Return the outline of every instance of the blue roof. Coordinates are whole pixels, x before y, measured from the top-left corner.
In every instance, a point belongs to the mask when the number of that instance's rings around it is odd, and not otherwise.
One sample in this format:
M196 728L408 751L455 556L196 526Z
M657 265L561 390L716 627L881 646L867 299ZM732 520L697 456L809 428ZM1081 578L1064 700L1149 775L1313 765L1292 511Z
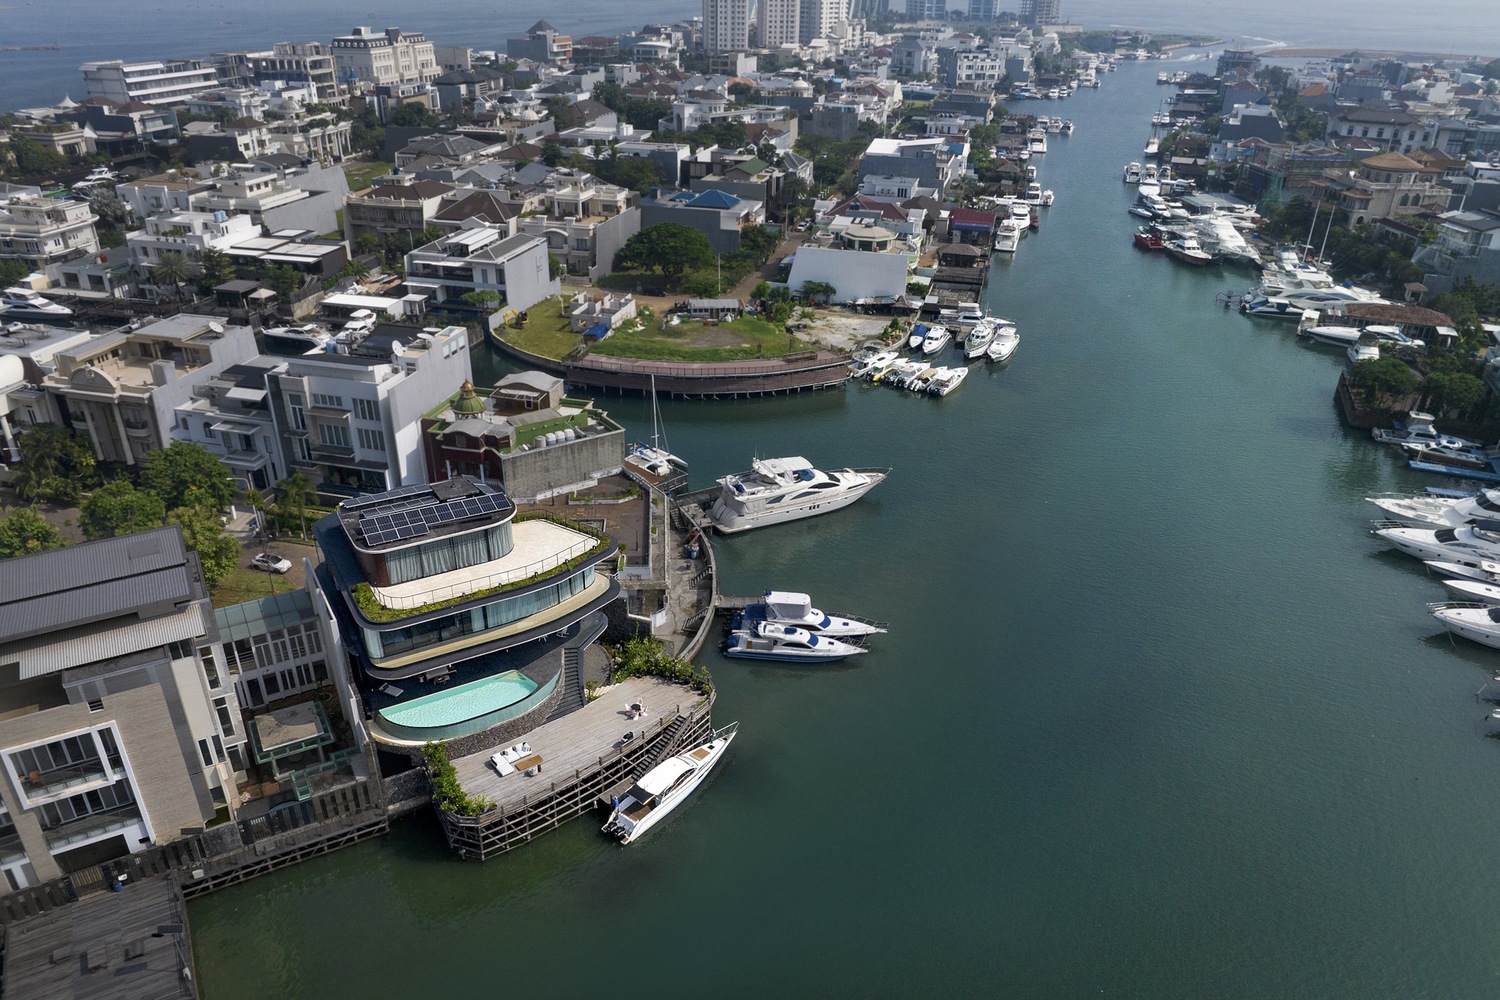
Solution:
M727 209L735 207L741 201L738 197L723 191L715 189L709 189L700 193L688 203L693 207Z

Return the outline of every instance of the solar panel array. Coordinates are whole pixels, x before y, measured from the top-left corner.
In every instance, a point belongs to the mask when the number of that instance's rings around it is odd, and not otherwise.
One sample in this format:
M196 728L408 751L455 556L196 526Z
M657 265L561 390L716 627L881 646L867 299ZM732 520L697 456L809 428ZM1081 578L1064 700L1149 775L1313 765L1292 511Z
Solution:
M431 496L431 486L423 484L398 488L373 495L368 494L356 497L344 502L342 506L347 510L357 510L368 506L383 505L389 502L419 495Z
M365 516L360 519L360 528L368 545L381 545L429 534L433 527L483 516L507 509L510 505L508 500L499 494L484 494L437 503L432 501L430 494L423 502L407 501Z

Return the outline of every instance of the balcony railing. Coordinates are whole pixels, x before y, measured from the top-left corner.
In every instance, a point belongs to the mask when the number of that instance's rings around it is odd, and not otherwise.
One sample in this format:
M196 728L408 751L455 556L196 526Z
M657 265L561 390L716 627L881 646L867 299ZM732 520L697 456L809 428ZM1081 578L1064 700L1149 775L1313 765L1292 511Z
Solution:
M23 787L26 798L32 804L70 795L85 787L107 785L119 780L124 774L123 769L119 763L96 759L86 762L45 772L35 772L23 777Z
M130 804L95 813L43 831L50 848L55 852L85 841L96 839L139 824L144 820L136 803ZM129 845L133 850L138 845Z
M416 594L394 597L378 589L374 591L381 606L393 610L408 610L457 599L535 577L584 555L601 544L598 540L591 537L583 539L544 559L505 571L467 578L462 583L431 588Z

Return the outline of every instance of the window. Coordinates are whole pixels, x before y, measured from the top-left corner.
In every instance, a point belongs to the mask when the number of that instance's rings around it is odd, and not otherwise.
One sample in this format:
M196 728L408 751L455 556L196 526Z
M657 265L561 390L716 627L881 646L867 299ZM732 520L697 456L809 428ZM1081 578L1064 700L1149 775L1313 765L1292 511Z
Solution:
M104 707L103 699L94 699L87 703L90 713L103 711Z
M268 696L279 694L281 689L275 673L266 673L263 678L266 695Z
M350 440L347 427L339 425L319 424L319 436L323 444L337 447L348 448Z
M208 741L200 738L197 742L204 767L210 767L215 763L212 755Z
M199 648L199 653L205 675L211 688L220 688L222 684L214 654L213 646Z
M357 434L360 448L369 451L385 451L385 444L383 431L365 428L357 428Z
M358 419L371 422L378 422L380 418L378 405L375 400L360 398L352 399L354 416Z
M314 407L321 407L343 409L344 407L342 396L314 393L312 397Z
M304 412L304 398L299 394L288 394L288 403L293 426L295 430L302 431L307 430Z
M221 732L226 736L233 737L236 732L234 725L233 716L227 705L227 698L215 698L213 704Z
M205 424L203 431L204 438L207 440L215 440L215 434L213 430L209 425Z

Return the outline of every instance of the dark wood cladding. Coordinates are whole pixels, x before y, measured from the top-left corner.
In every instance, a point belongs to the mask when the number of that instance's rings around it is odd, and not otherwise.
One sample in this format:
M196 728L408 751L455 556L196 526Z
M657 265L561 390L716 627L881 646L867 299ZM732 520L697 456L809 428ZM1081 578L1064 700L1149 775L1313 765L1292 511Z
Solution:
M569 384L626 393L650 393L654 375L657 394L688 398L727 398L779 394L839 386L848 379L849 354L830 350L808 351L781 358L698 364L617 358L589 357L577 362L561 362L528 353L494 336L490 341L502 352L530 366L562 376Z

